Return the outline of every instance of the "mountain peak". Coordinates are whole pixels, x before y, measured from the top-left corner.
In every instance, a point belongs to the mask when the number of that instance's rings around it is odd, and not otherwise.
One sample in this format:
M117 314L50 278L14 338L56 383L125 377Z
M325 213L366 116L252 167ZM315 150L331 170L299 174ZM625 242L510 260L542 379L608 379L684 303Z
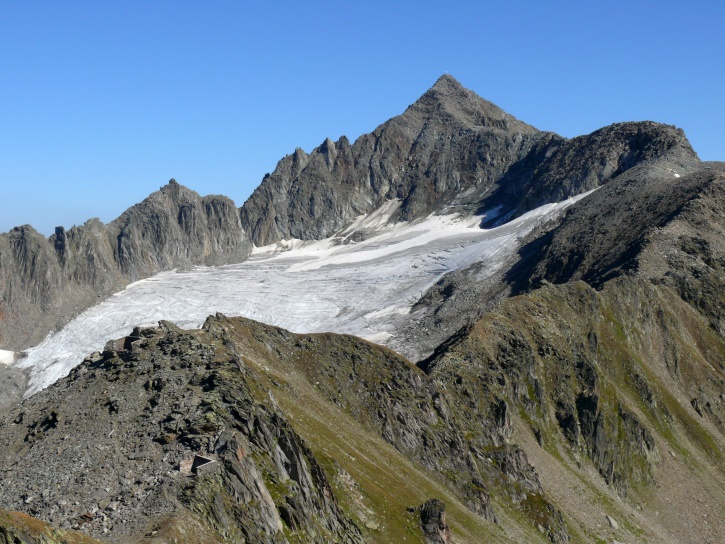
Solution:
M482 98L472 91L466 88L452 76L446 73L439 78L430 89L423 94L409 109L423 114L427 117L443 114L454 118L470 127L490 127L512 132L529 133L538 132L535 128L518 120L494 104Z
M480 99L476 94L466 88L452 76L447 73L438 78L432 87L422 95L418 102L430 102L441 103L460 102L468 100L472 97Z
M454 77L447 73L443 74L445 75L440 76L431 89L431 90L446 91L465 91L465 88Z

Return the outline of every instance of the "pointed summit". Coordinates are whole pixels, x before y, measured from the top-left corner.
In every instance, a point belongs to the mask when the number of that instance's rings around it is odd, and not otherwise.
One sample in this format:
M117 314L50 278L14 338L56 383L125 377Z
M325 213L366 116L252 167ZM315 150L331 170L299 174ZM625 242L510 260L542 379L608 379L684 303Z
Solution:
M535 128L518 120L494 104L482 98L462 85L452 76L448 74L444 74L436 81L434 85L419 98L407 111L421 113L427 117L442 115L451 117L469 127L488 127L500 129L509 132L529 133L538 132Z
M465 88L454 77L447 73L441 76L440 76L431 89L431 90L446 91L465 91Z

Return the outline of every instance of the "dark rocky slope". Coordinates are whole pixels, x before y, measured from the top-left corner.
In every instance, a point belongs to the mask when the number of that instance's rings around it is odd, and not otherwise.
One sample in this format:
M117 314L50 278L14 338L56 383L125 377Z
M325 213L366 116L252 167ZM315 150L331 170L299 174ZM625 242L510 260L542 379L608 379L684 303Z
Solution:
M557 221L542 226L527 237L518 253L494 276L480 277L488 264L482 262L446 275L422 297L412 310L420 314L403 334L420 339L421 344L439 343L462 327L469 325L507 296L527 292L545 282L560 283L581 279L598 288L609 279L623 275L643 274L655 283L678 283L681 296L712 316L714 326L720 327L722 301L715 284L723 272L721 248L725 246L722 206L723 173L711 166L685 160L677 153L667 153L662 157L642 163L621 174L593 193L570 207Z
M535 143L525 157L511 167L499 182L496 190L483 201L483 211L501 204L513 216L550 202L557 202L597 188L631 171L635 167L653 177L685 173L700 167L700 162L681 129L652 122L628 122L615 124L596 131L591 134L567 140L550 133Z
M527 451L542 478L542 486L578 532L577 542L606 537L591 533L601 504L590 509L588 501L596 501L597 491L565 489L583 477L592 485L600 479L616 491L629 507L618 514L647 542L717 542L723 538L722 525L692 524L693 519L715 515L723 504L725 425L725 341L694 308L681 299L675 289L640 279L622 277L607 281L599 292L582 282L545 286L525 296L509 298L469 329L450 339L423 367L435 382L445 386L446 396L462 421L474 421L499 403L506 406L520 441L529 436ZM569 471L577 477L562 476Z
M183 333L168 323L163 334L147 332L135 342L130 352L108 352L76 368L68 378L28 400L0 424L0 441L5 454L0 466L2 472L1 503L58 525L116 541L139 541L145 534L150 542L247 542L272 543L293 541L362 543L360 532L339 508L327 478L309 450L232 347L213 334Z
M48 240L29 226L22 226L0 236L0 346L5 349L20 350L36 344L51 330L56 330L66 324L70 318L132 282L172 268L197 264L215 265L243 261L247 256L251 247L242 229L237 210L231 200L217 196L202 197L172 181L106 226L96 219L66 231L60 227Z
M523 247L520 253L524 258L507 274L513 282L514 292L522 292L545 281L559 284L579 278L597 287L613 277L640 273L643 260L651 261L657 252L661 257L657 272L653 268L646 273L654 281L664 281L674 275L681 276L687 266L682 259L683 252L697 258L713 271L722 273L723 211L723 190L725 175L712 169L704 169L682 177L671 176L653 181L644 176L632 175L607 186L570 209L557 227Z

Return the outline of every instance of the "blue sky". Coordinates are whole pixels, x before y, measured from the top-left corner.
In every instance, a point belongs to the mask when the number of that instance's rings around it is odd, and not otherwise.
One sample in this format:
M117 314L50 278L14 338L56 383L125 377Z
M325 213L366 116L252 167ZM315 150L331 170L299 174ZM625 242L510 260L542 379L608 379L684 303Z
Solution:
M202 194L226 194L240 206L278 160L298 147L310 151L328 137L348 136L352 140L402 111L446 72L480 95L535 127L572 137L618 121L649 119L682 127L703 160L725 160L725 40L722 29L725 13L724 2L579 2L233 2L135 1L0 2L0 233L27 222L49 235L57 224L69 228L95 216L107 222L173 178Z

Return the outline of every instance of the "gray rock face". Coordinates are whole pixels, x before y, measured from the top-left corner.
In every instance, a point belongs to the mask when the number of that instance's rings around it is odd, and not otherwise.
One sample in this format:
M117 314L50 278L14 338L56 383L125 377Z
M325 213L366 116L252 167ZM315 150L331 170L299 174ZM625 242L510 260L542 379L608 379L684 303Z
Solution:
M314 239L324 238L349 223L358 215L372 211L388 200L397 198L403 201L399 219L414 219L450 203L456 195L472 187L485 187L496 181L519 156L526 137L538 132L466 89L450 76L442 76L435 85L401 115L387 121L370 134L362 135L352 146L345 136L336 142L327 140L309 155L299 149L282 160L272 174L266 177L241 210L243 223L257 247L287 238Z
M153 274L161 270L196 264L217 265L243 261L251 250L232 200L219 196L203 197L171 180L169 184L139 204L129 209L108 226L114 240L114 258L124 275L133 281Z
M242 261L248 256L251 246L241 226L237 210L231 200L217 196L202 197L173 181L108 225L94 219L67 231L61 227L47 240L30 226L18 227L0 237L0 347L19 351L38 342L51 330L60 328L71 318L129 283L172 268L198 264L214 265Z
M16 368L10 367L0 364L0 415L1 415L20 401L27 388L27 378L23 372Z
M420 506L418 509L420 513L421 524L425 537L426 544L448 544L451 540L451 533L446 520L445 509L445 505L440 499L431 499Z
M400 199L403 203L395 220L411 220L448 207L460 211L490 210L499 207L507 219L545 203L559 201L597 187L640 163L668 155L675 156L684 163L699 162L682 130L652 122L622 123L603 128L589 135L569 140L552 133L542 132L518 120L461 86L455 79L446 75L401 115L390 120L351 144L344 136L336 142L327 140L309 155L299 149L283 159L241 208L243 225L257 247L288 238L317 239L327 237L348 224L358 215L371 212L387 200Z
M596 188L640 165L647 171L651 170L659 175L677 171L686 172L700 166L698 158L681 129L648 121L620 123L599 129L591 134L567 140L549 132L535 142L525 157L511 167L500 181L497 189L484 202L484 210L502 204L516 215L550 202L558 202Z

